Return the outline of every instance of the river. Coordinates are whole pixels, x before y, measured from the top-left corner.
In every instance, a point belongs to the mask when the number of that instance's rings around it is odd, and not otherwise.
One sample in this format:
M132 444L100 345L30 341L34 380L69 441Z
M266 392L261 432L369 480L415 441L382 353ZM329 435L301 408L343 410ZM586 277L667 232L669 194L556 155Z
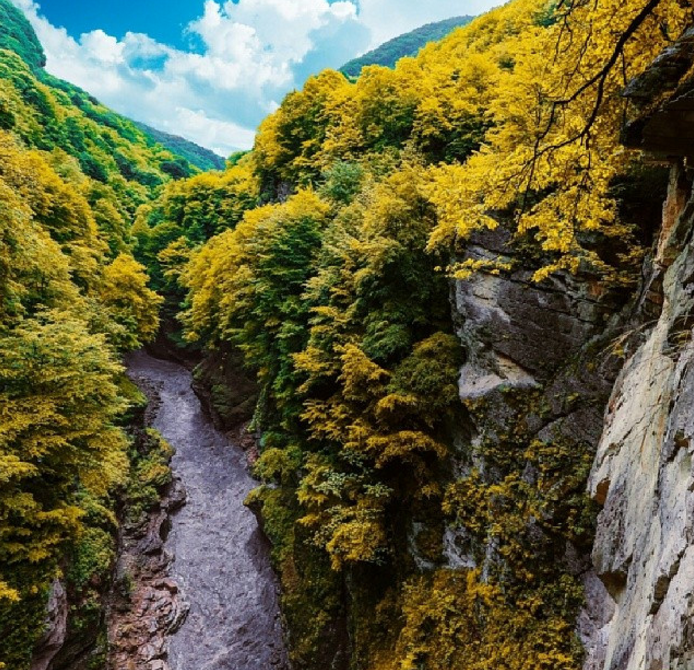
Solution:
M165 549L175 557L172 576L191 608L186 622L169 640L169 663L172 670L284 670L287 666L279 609L277 581L270 565L268 546L253 514L242 503L255 484L247 472L244 453L213 426L192 389L190 372L176 363L160 360L139 351L128 359L129 374L136 381L141 380L156 389L161 401L155 412L153 424L177 451L172 462L173 473L181 479L187 492L187 503L173 518Z

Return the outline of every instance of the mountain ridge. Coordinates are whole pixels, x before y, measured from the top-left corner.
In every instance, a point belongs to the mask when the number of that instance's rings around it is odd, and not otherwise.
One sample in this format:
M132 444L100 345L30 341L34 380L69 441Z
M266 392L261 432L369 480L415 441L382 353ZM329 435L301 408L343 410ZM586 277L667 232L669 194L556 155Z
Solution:
M46 56L43 48L33 28L20 9L6 0L0 1L0 48L16 53L29 67L35 77L43 83L53 88L59 88L68 93L75 104L76 100L87 101L93 105L104 107L95 97L73 84L58 79L45 70ZM182 137L159 130L148 125L109 110L109 120L107 125L121 126L116 117L133 124L156 143L201 171L224 169L225 159L210 150ZM168 165L170 175L178 179L192 174L191 170L183 164L177 165Z
M350 61L341 67L339 71L349 77L358 77L364 67L371 65L381 65L387 67L393 67L400 58L416 55L427 43L441 40L454 30L466 25L473 20L475 16L465 15L427 24L391 39L365 54Z
M203 171L214 170L224 170L226 163L225 158L213 151L181 136L166 132L139 121L133 120L133 123L144 132L152 137L154 141L160 144L174 153L181 156Z

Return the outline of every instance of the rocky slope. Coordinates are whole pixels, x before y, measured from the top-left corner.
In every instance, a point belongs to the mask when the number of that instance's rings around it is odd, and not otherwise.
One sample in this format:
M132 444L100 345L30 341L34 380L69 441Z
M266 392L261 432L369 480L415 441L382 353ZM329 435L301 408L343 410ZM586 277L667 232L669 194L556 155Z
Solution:
M133 448L130 483L120 492L116 511L120 522L114 530L116 551L100 572L89 573L89 590L76 590L69 575L53 583L48 601L43 636L36 646L30 670L73 670L139 668L150 670L154 661L164 661L167 648L167 636L180 626L187 614L187 605L180 597L178 587L169 577L173 556L164 550L164 540L169 530L171 515L185 503L185 492L179 480L174 479L168 466L172 453L168 444L150 427L159 404L158 390L152 385L143 385L144 395L137 400L129 417L129 427Z
M625 142L646 151L658 164L671 164L668 191L652 254L645 260L641 285L630 301L592 291L590 281L555 279L552 284L532 285L521 272L506 278L483 275L455 285L454 313L467 357L461 376L461 399L484 409L473 413L470 427L472 450L461 458L461 468L479 467L487 484L501 481L489 445L504 446L509 424L523 424L523 443L561 441L595 456L589 478L589 494L600 508L593 544L569 541L563 548L540 520L534 520L534 564L553 556L558 571L578 576L585 587L586 603L576 624L586 651L584 670L674 670L694 667L694 470L692 458L694 386L692 328L694 324L694 196L687 158L694 153L691 113L694 109L694 83L685 76L694 61L691 34L663 53L643 76L630 84L626 93L643 111L625 130ZM477 539L461 532L448 547L450 567L482 564L487 572L500 560L489 542L481 553ZM497 234L478 237L468 249L470 259L490 259L508 253L505 240ZM538 483L538 471L520 458L518 474L530 486ZM518 412L521 398L535 397L532 407L545 407L545 411ZM640 223L647 230L654 224L643 211ZM546 510L557 521L562 515L561 508Z

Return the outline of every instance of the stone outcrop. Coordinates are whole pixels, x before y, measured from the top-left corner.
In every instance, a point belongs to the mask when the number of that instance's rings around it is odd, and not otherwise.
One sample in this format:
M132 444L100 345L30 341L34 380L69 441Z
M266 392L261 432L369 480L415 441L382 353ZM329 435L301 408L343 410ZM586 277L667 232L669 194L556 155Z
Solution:
M512 388L536 387L548 381L564 363L579 352L589 339L599 332L615 309L615 303L603 294L592 295L589 287L566 276L559 276L541 285L533 282L529 271L520 270L506 277L480 273L467 281L455 283L454 316L467 359L460 376L460 395L463 400L483 396L498 388ZM478 235L468 247L466 257L475 260L492 260L509 255L507 235L502 229Z
M535 404L545 406L541 416L524 416L531 433L542 439L559 437L596 444L602 429L602 410L619 368L618 360L604 353L607 345L620 329L626 307L618 294L596 289L592 283L561 275L540 284L533 282L530 271L520 269L507 276L497 276L481 273L464 282L456 282L453 294L455 327L465 349L466 361L461 371L459 389L462 400L485 400L484 424L473 426L477 442L487 433L503 428L509 417L508 390L538 393ZM509 253L503 231L494 231L475 238L468 249L468 257L476 260L496 258Z
M37 645L32 662L31 670L48 670L53 660L63 647L67 638L67 629L69 605L66 590L61 580L56 580L51 587L48 601L44 635Z
M149 513L142 522L124 525L121 535L115 584L107 613L107 622L109 649L108 668L114 670L168 670L168 636L176 632L184 622L188 612L188 605L183 598L177 584L168 577L173 558L164 548L170 515L185 503L185 492L179 482L175 481L168 489L156 509Z
M512 259L520 270L500 276L478 273L468 280L455 283L452 293L454 322L467 356L460 376L460 395L463 401L483 408L471 417L470 433L460 437L462 452L458 468L461 473L476 467L489 485L500 477L477 448L484 443L501 444L502 436L519 427L518 475L532 486L538 474L524 462L523 450L535 441L567 445L570 450L593 454L603 429L603 412L622 362L609 352L611 345L636 307L633 299L627 303L622 295L602 289L589 279L560 275L538 285L521 258L515 258L502 229L476 236L467 249L467 257L476 260ZM584 584L588 602L577 621L577 631L586 648L596 649L597 664L586 666L586 670L601 670L598 651L614 606L605 587L591 566L589 542L575 546L537 526L529 532L535 536L535 554L540 565L556 564L557 573L569 574ZM498 559L493 547L487 547L479 563L480 551L461 529L448 529L445 541L445 554L450 568L480 566L484 571ZM566 510L548 508L548 513L564 514ZM464 444L472 444L469 454Z
M245 372L243 356L238 350L223 347L206 355L193 372L193 388L217 428L224 431L234 431L252 418L258 396L257 386L251 375Z
M692 408L694 401L694 346L690 338L694 324L694 243L690 240L694 220L694 200L681 210L674 224L664 226L658 263L663 271L663 311L655 324L646 324L649 333L641 346L628 360L616 384L607 411L604 430L590 479L590 492L602 505L592 559L616 606L613 615L603 631L603 644L590 652L605 657L604 670L660 670L692 667L694 660L694 630L690 624L694 611L694 470L692 466L694 427ZM665 218L673 217L673 192L665 209ZM677 187L679 167L675 166L671 188ZM673 263L667 268L667 259L674 257Z
M694 26L677 41L663 52L643 74L628 84L624 94L644 112L626 126L623 138L624 144L663 156L694 154L694 125L691 120L694 109L694 79L691 75L691 67L694 60Z

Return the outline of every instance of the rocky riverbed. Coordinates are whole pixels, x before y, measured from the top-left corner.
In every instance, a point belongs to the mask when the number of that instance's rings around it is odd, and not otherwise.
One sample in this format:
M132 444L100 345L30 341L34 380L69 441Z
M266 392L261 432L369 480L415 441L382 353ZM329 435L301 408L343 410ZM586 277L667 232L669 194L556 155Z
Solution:
M111 640L131 650L131 663L119 666L136 670L284 670L287 666L278 601L278 586L269 561L269 548L253 514L242 503L255 484L247 471L244 452L213 426L192 389L190 373L181 365L153 358L142 351L128 358L129 376L154 399L149 421L177 451L171 464L177 483L162 504L162 511L139 538L125 543L121 560L140 567L133 575L130 612L118 612L111 628ZM181 506L182 489L187 493L185 505Z

